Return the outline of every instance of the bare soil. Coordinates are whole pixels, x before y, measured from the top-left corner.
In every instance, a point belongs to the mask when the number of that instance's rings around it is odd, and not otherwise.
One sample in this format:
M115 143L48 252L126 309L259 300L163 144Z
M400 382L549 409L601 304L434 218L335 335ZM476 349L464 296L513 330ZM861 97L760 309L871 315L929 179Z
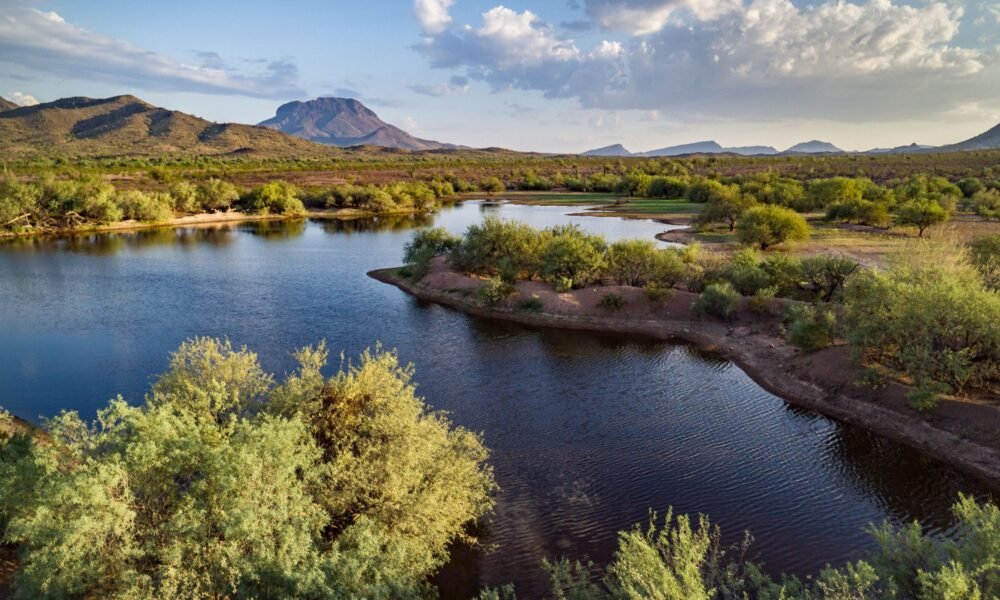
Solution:
M1000 490L1000 402L993 398L948 398L932 411L918 412L910 406L907 395L911 388L897 381L876 389L860 384L862 371L852 360L847 346L840 345L813 352L804 352L784 341L780 316L783 299L774 299L765 315L751 310L746 303L727 321L696 314L691 307L696 294L673 289L663 298L651 301L642 289L625 286L593 286L560 294L546 283L534 281L517 282L517 294L495 306L484 306L476 297L483 280L455 271L443 257L433 260L428 274L417 283L399 276L396 269L373 270L368 276L395 286L423 300L443 304L469 314L512 321L532 326L616 332L691 344L735 362L761 386L794 406L804 407L924 451ZM609 310L598 305L607 293L619 294L625 301L621 310ZM538 312L517 309L519 303L535 295L544 307Z

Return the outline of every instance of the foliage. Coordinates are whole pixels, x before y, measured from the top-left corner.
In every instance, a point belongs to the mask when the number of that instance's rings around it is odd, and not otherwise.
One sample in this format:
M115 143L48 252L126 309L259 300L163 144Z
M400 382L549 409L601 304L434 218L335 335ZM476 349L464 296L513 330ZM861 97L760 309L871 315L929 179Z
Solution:
M792 210L777 206L766 205L749 208L737 221L735 227L738 238L743 243L757 246L762 250L790 241L801 241L809 238L809 227L804 218Z
M619 294L610 292L604 294L598 304L600 308L612 311L616 311L622 309L625 303L624 298Z
M787 323L788 339L794 345L804 350L811 351L821 349L831 345L836 336L836 317L833 311L808 304L796 303L787 306L785 317Z
M488 279L479 290L479 297L482 302L488 305L495 305L505 300L517 292L515 285L497 276Z
M970 260L980 274L986 287L994 291L1000 291L1000 233L980 238L972 242L969 247Z
M504 220L489 215L479 224L470 225L464 235L461 242L451 255L452 261L458 267L470 273L485 275L493 275L503 271L508 279L531 278L540 272L543 241L539 231L521 222Z
M858 272L860 265L850 257L831 255L819 255L801 259L801 271L804 283L799 285L806 290L813 293L814 297L824 302L831 302L838 296L851 276Z
M565 279L571 280L573 287L582 287L599 278L603 270L606 244L603 237L586 234L576 224L548 229L549 235L545 239L541 254L541 275L550 281Z
M285 181L278 180L266 183L254 188L243 201L249 209L260 214L275 214L287 216L299 216L305 214L305 209L300 197L301 192L297 187Z
M740 295L729 282L711 283L701 293L692 305L693 310L699 314L706 314L727 319L739 308Z
M855 355L863 361L880 365L910 379L917 387L944 383L951 392L959 392L967 386L993 388L1000 379L1000 296L985 287L979 273L969 261L964 248L945 239L934 243L913 243L894 256L889 267L882 271L865 270L852 277L844 290L846 333Z
M907 201L897 207L894 216L895 224L902 226L912 226L918 228L920 238L928 227L947 221L949 217L948 211L935 201L927 199Z
M167 221L173 217L173 201L169 194L153 192L145 192L137 190L130 190L116 193L114 201L121 209L125 219L131 219L139 221L156 222Z
M403 261L411 265L410 270L417 280L425 275L430 260L436 256L453 251L461 243L461 239L453 235L444 228L430 228L419 230L412 235L411 239L404 247Z
M658 251L653 241L633 239L614 242L607 249L607 274L621 284L632 286L641 286L654 277L654 271L657 265Z
M114 399L92 425L67 412L47 423L48 443L21 436L0 442L0 513L8 517L3 540L20 545L21 565L16 578L16 595L25 598L101 597L116 598L205 597L344 597L395 598L423 595L426 577L446 560L449 543L466 537L463 526L489 509L493 480L480 439L427 409L410 384L411 368L400 366L395 354L377 350L328 380L321 374L327 355L324 345L298 351L299 369L278 386L258 368L255 355L215 340L197 339L183 345L141 408Z
M518 303L518 309L530 312L541 312L544 308L544 304L538 296L533 294L530 298L523 300Z
M704 226L718 222L728 224L730 232L734 230L738 220L756 204L756 200L748 194L742 193L737 185L720 186L708 191L706 204L704 208L694 221L697 226Z
M490 195L502 192L506 189L502 181L496 177L487 177L481 181L479 185L480 189Z

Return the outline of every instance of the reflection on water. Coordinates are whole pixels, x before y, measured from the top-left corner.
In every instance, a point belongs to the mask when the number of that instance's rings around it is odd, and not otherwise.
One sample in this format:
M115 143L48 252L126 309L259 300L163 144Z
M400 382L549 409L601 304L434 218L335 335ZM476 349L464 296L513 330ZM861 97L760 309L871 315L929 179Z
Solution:
M862 530L869 521L922 519L935 531L947 531L952 522L947 510L959 490L983 495L979 486L924 455L806 411L793 409L758 386L730 362L683 347L630 337L528 328L464 315L413 299L364 275L369 270L396 264L414 228L435 225L459 233L492 212L544 226L572 221L609 238L650 237L668 226L648 221L565 216L574 208L463 204L432 216L343 221L261 222L16 241L0 245L0 404L31 420L72 408L89 417L118 392L139 403L153 376L167 367L168 354L191 335L220 336L256 350L266 370L281 373L294 367L289 351L321 339L351 357L378 340L415 364L420 393L459 424L483 433L500 486L495 513L483 525L490 550L461 548L438 579L445 597L468 598L482 585L516 582L522 597L537 597L547 585L540 558L562 556L606 562L614 549L615 532L645 519L647 508L708 513L733 542L748 528L757 538L753 553L773 571L805 573L853 558L873 544Z

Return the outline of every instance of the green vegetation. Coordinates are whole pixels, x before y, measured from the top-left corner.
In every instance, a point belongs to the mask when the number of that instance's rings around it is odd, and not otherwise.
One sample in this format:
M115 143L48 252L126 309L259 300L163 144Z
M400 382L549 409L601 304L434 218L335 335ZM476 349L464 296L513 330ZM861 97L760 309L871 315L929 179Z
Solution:
M728 548L720 543L720 531L703 514L694 520L668 510L661 526L654 512L647 523L619 533L617 549L610 564L602 568L563 560L547 564L553 584L551 599L596 600L743 600L750 597L762 600L970 600L1000 596L1000 572L995 568L1000 555L1000 510L994 504L981 504L963 495L952 508L958 522L955 538L944 540L924 535L918 522L898 529L888 523L869 527L869 533L877 541L878 549L859 561L839 567L828 567L806 579L785 576L776 580L765 574L761 566L745 559L751 546L749 534L743 543ZM515 591L509 587L499 590L485 590L479 600L498 599L515 600ZM596 580L590 575L597 569L604 575Z
M809 238L809 227L804 218L794 211L780 206L767 205L753 207L747 210L738 220L735 225L737 237L742 243L757 246L762 250L791 241L802 241Z
M425 596L431 591L425 579L447 560L450 543L470 539L465 526L491 509L494 484L480 437L453 425L440 413L429 412L411 384L412 368L399 365L396 354L376 349L329 379L321 374L328 354L323 344L296 352L299 368L279 384L260 369L255 354L215 340L197 339L185 343L172 358L170 370L159 378L142 407L131 407L118 397L91 424L68 412L46 423L47 438L3 435L0 444L0 510L4 542L18 544L21 562L15 584L18 598L114 597L121 598L223 597L228 598L404 598Z
M701 314L705 314L727 319L739 308L740 295L729 282L725 281L720 283L712 283L707 285L692 305L695 312Z
M625 304L623 297L619 294L612 292L604 294L599 302L598 306L609 311L616 311L622 309Z

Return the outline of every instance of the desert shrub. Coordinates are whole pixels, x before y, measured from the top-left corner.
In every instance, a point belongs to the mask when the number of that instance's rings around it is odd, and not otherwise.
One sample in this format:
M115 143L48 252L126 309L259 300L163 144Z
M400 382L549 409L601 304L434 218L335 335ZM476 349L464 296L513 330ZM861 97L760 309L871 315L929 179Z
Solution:
M544 308L544 304L538 296L533 294L531 297L519 302L517 306L519 310L530 312L541 312Z
M723 276L742 296L753 296L758 290L773 285L770 275L761 265L761 255L755 248L748 248L737 251L730 257L728 265L723 272Z
M695 225L703 227L713 223L723 223L729 226L730 231L734 230L737 222L746 212L756 205L756 200L748 194L742 193L737 185L720 186L708 193L705 206L694 220Z
M1000 219L1000 190L992 189L976 191L970 199L973 210L980 216L989 219Z
M802 183L790 178L781 177L771 171L767 173L761 173L745 178L739 183L741 191L752 196L760 203L789 207L799 210L806 195Z
M658 250L654 253L649 282L668 288L677 286L686 280L691 270L688 251L670 248Z
M772 302L778 292L778 286L770 286L758 289L747 301L749 310L757 314L766 315L772 313Z
M42 189L32 184L22 183L10 177L3 177L0 181L0 228L17 225L14 220L24 215L31 216L37 214L40 209L39 203L42 198Z
M894 214L894 221L897 226L912 226L918 229L918 235L922 237L926 229L936 224L943 223L949 219L949 213L938 201L927 199L920 199L905 202L897 207Z
M502 265L508 276L531 278L538 274L541 268L541 254L543 239L542 233L526 224L514 221L504 220L491 216L484 219L482 223L469 226L457 248L452 253L452 260L456 266L468 272L485 275L492 275L498 273Z
M124 212L115 199L115 189L109 184L102 184L94 186L90 186L85 189L81 189L82 201L79 213L92 220L107 223L112 223L120 221L124 218Z
M804 218L795 211L781 207L765 205L748 209L737 221L735 227L738 238L743 243L756 246L763 250L790 241L801 241L809 238L809 227Z
M503 182L497 177L487 177L480 181L479 185L479 189L489 195L505 191L506 188Z
M545 238L541 252L541 273L544 278L553 282L559 279L571 279L574 287L582 287L598 279L604 267L604 253L606 246L603 237L586 234L575 225L551 228Z
M192 183L185 181L179 181L170 187L170 195L174 210L181 212L192 213L200 211L201 207L198 188Z
M698 256L697 260L688 265L685 281L687 289L692 292L700 293L710 284L724 281L724 274L728 266L728 259L716 253L705 253Z
M160 222L170 220L173 216L173 201L169 194L157 192L145 192L137 190L129 190L116 193L114 200L122 210L124 218L150 222Z
M198 186L198 195L201 208L208 211L226 211L235 203L239 200L240 194L238 189L232 184L226 181L216 178L212 178L202 182Z
M505 300L517 292L515 285L497 276L495 276L486 280L484 284L479 290L479 297L482 302L488 305L495 305Z
M781 254L770 253L765 256L761 264L761 269L768 273L772 285L777 288L776 296L795 296L800 290L800 285L803 280L803 274L802 263L798 258L781 253Z
M973 265L980 274L985 286L994 291L1000 291L1000 234L995 234L977 239L970 244L970 256Z
M825 179L816 179L809 182L806 189L805 202L798 208L808 210L826 209L836 205L849 205L859 202L863 199L864 189L866 185L865 180L846 177L836 177Z
M613 176L608 174L594 174L589 177L588 182L588 186L592 192L607 193L611 193L615 191L615 187L617 183L617 179Z
M566 277L556 277L553 283L554 288L557 292L562 293L568 292L572 290L574 285L572 278Z
M956 182L956 185L959 189L964 197L969 198L973 197L976 193L987 189L985 184L979 178L973 177L967 177Z
M971 264L962 247L943 240L936 243L913 243L894 256L888 268L881 270L864 270L851 277L844 290L845 316L845 331L856 356L867 363L881 365L895 374L908 378L918 387L942 383L955 393L969 386L993 389L1000 380L1000 295L985 287L980 274Z
M704 178L697 178L689 183L685 196L688 201L698 203L706 203L715 195L721 192L724 186L720 181Z
M729 282L711 283L701 293L691 306L697 314L705 314L727 319L739 308L740 295Z
M428 254L435 256L452 251L461 243L461 239L453 235L445 229L440 227L419 230L412 235L410 241L405 244L404 249L403 261L407 263L415 262L421 256Z
M615 311L619 310L624 307L625 303L623 297L619 294L611 292L604 294L598 304L599 307L606 310Z
M833 311L804 303L795 303L787 306L785 316L789 341L796 346L808 351L817 350L829 346L836 337L836 317Z
M677 177L660 176L653 178L650 182L647 192L648 197L663 198L684 198L688 189L687 183L682 179Z
M801 273L804 283L800 286L823 302L829 302L835 299L842 290L848 279L859 270L860 265L852 259L844 256L828 255L820 255L801 259Z
M657 265L658 251L654 242L647 240L632 239L614 242L607 248L606 263L606 271L608 275L620 284L634 286L642 286L653 277Z
M652 182L653 178L647 174L636 171L632 171L623 176L614 186L614 193L623 196L644 197L649 195L649 189Z
M413 389L411 368L400 365L394 352L370 351L329 379L321 373L328 355L323 345L298 351L299 368L279 385L260 368L255 355L215 340L200 339L184 343L143 404L132 407L119 397L98 413L98 422L86 423L75 413L64 413L46 423L47 442L21 436L0 442L0 514L5 515L4 541L19 544L21 566L14 581L20 598L100 597L105 598L258 598L313 597L414 598L426 593L426 578L447 561L449 545L469 537L465 526L489 510L494 483L481 439L430 410Z
M248 195L245 202L249 209L260 214L275 214L287 216L300 216L306 213L304 206L299 197L300 192L296 186L284 181L273 181L261 185L253 189Z

